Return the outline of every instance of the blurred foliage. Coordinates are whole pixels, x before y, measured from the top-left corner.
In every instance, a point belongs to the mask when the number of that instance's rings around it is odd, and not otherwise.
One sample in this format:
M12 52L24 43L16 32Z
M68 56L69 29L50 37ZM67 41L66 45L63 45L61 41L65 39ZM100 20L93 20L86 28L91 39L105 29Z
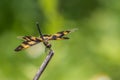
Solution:
M19 1L15 0L7 1L9 0L1 0L0 3L0 45L1 43L0 50L0 80L30 80L33 78L42 62L46 56L46 54L42 54L42 56L33 57L34 53L32 55L24 50L20 52L14 52L14 49L22 42L16 39L17 36L26 35L39 36L38 32L36 28L36 22L39 22L41 28L43 33L48 34L56 33L58 31L75 28L78 28L79 30L69 35L70 40L64 41L65 40L51 42L53 46L52 46L55 52L54 56L41 78L41 80L83 80L119 80L120 68L120 13L120 0L23 0Z

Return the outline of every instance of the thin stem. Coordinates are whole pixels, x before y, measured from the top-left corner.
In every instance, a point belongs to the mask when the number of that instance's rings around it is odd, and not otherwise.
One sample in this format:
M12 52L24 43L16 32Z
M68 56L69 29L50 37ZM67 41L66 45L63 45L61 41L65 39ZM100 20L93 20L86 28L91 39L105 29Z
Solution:
M34 77L34 79L32 80L39 80L39 78L40 78L42 74L49 62L52 58L52 57L54 54L54 53L51 49L49 53L47 56L40 67L38 71Z

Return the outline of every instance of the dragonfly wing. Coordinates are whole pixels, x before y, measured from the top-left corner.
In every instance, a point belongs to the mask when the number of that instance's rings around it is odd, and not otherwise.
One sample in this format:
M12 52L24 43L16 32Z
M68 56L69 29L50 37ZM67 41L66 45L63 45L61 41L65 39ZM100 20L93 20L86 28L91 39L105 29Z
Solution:
M18 46L15 50L15 51L19 51L23 49L29 48L29 47L41 42L42 42L41 38L37 38L34 40L27 40L26 38L27 41L22 42L22 44Z
M63 36L75 31L79 29L78 28L74 28L74 29L63 31L57 32L55 35L59 36Z
M25 41L34 41L38 38L37 37L29 36L19 36L16 38L21 39Z
M17 39L25 40L22 38L25 36L17 36Z
M50 40L60 40L69 39L69 38L64 36L69 33L71 32L69 31L60 31L62 32L57 32L57 33L50 36L49 39Z
M50 37L49 40L59 40L70 39L64 35L66 35L79 29L75 28L74 29L63 31L58 32L55 34L48 37Z

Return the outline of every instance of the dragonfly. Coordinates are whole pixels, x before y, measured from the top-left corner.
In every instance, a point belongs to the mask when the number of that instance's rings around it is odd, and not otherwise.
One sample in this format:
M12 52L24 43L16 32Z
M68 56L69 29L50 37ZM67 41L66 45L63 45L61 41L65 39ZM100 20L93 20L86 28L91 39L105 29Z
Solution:
M19 38L23 40L23 41L15 50L16 52L20 51L24 49L26 49L41 42L47 42L51 40L67 40L70 38L65 36L66 35L70 33L75 31L76 30L78 29L76 28L73 29L64 31L62 31L58 32L52 35L51 34L43 35L39 37L29 36L20 36ZM50 47L49 45L48 47Z

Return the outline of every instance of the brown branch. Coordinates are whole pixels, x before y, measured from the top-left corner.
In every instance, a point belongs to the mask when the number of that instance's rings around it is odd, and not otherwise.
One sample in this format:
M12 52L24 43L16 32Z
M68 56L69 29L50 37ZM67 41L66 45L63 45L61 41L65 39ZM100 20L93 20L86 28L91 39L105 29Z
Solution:
M41 76L46 67L54 54L53 50L50 50L49 53L43 62L38 71L34 77L34 79L32 80L39 80L39 79Z

